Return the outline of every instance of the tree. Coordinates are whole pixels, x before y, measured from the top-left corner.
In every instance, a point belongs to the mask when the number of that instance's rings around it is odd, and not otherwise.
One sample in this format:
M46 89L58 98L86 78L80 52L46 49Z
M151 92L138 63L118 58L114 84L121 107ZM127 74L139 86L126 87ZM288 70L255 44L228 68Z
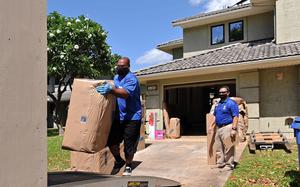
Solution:
M50 93L48 89L47 95L53 100L55 106L54 121L58 126L61 134L63 132L61 126L61 118L59 113L61 105L61 99L63 94L67 89L68 85L72 90L72 83L75 78L97 78L105 76L112 76L114 63L121 56L112 54L110 47L106 42L107 32L104 31L101 25L83 16L79 16L78 18L65 17L56 12L48 14L47 30L48 29L47 37L48 39L48 77L55 77L57 85L57 94Z

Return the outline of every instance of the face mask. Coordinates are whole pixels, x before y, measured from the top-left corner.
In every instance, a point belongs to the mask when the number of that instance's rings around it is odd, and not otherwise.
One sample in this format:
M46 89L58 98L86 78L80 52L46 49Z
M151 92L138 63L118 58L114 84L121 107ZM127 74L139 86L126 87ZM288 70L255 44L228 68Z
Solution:
M224 92L219 92L219 97L223 100L227 98L228 91L222 91Z
M129 71L129 68L125 67L117 67L116 70L117 74L121 76L125 76Z
M225 95L219 95L219 97L223 100L224 98L225 100L227 96Z

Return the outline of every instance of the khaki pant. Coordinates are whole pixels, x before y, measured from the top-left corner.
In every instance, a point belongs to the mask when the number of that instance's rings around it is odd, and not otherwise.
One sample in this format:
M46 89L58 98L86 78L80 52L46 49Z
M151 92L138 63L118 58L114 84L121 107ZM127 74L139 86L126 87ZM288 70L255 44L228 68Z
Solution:
M230 143L231 137L230 138L230 133L232 129L232 124L230 124L220 128L218 126L217 129L215 139L216 153L217 161L217 165L232 164L234 163L234 158L235 148L234 143Z

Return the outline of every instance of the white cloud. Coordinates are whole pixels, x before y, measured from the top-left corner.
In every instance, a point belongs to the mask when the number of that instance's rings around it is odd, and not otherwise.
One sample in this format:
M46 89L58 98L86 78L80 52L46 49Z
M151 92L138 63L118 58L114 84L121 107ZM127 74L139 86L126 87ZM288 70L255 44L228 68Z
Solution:
M172 56L167 53L161 51L157 49L152 49L148 51L147 51L144 55L138 58L137 57L136 63L140 65L155 65L165 63L172 60Z
M189 0L189 4L192 6L198 6L202 5L204 7L204 11L207 12L213 11L215 10L219 10L225 8L229 6L231 6L240 1L241 0ZM251 1L249 0L245 3L249 3Z
M189 4L193 6L196 6L201 4L205 1L203 0L189 0Z
M211 0L205 5L205 9L207 12L221 9L225 8L229 6L231 6L240 1L241 0ZM249 2L249 1L250 0L246 1Z

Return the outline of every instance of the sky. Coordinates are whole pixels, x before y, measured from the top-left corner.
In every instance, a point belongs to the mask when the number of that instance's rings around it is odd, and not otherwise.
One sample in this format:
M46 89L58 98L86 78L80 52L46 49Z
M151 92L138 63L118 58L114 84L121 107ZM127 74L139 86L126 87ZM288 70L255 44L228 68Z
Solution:
M56 11L65 16L72 17L76 17L83 15L102 25L103 29L108 32L107 44L112 47L112 52L120 55L129 57L131 60L131 70L135 71L156 65L168 62L172 60L172 56L166 53L156 49L156 45L173 40L182 38L182 27L172 27L172 21L183 18L196 15L200 13L217 10L234 4L240 0L126 0L128 1L120 0L48 0L47 10L48 14L54 11Z

